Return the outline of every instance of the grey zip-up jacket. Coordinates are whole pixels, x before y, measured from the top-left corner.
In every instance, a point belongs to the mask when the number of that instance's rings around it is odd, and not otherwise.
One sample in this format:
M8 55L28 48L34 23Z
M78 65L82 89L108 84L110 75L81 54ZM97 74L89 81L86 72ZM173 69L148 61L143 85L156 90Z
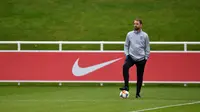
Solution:
M132 31L128 32L126 38L124 48L125 53L126 57L127 55L131 56L133 60L138 61L140 61L146 59L146 61L149 57L150 51L149 39L148 34L144 32L141 30L142 31L137 32L139 31Z

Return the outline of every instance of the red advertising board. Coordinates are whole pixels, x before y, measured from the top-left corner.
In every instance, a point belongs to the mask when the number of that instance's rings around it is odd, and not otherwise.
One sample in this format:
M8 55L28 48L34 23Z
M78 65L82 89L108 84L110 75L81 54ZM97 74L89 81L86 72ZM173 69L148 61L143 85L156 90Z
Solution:
M0 52L0 81L12 81L16 80L35 81L82 81L80 82L89 81L123 81L122 68L125 58L124 53L108 52ZM168 82L178 81L200 82L200 53L151 53L146 65L144 76L144 81L162 81L160 82L170 81ZM130 69L130 81L136 81L136 72L135 66Z

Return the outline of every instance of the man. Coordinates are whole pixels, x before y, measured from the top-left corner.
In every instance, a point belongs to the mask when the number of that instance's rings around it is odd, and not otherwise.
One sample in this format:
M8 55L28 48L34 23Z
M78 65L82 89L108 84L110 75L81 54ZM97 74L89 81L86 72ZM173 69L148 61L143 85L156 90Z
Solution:
M137 68L137 81L136 94L136 98L141 98L140 94L141 86L142 88L143 79L143 75L146 62L147 61L149 57L150 51L149 39L148 34L143 31L142 30L142 20L138 19L135 19L133 25L134 23L134 30L129 32L128 33L126 37L124 48L125 53L126 57L126 58L125 62L123 66L123 71L124 85L122 88L118 88L121 90L125 90L129 91L129 68L133 66L135 64Z

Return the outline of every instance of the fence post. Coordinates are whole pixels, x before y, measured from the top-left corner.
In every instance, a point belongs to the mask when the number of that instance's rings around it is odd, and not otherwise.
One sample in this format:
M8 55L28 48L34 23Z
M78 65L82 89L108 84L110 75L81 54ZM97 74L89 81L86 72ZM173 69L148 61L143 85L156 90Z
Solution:
M17 43L17 50L20 51L21 50L21 46L19 40Z
M103 83L100 83L100 86L103 86Z
M62 51L62 42L59 42L59 51Z
M19 87L21 85L19 81L18 84Z
M101 41L100 44L100 51L103 51L104 50L103 41Z
M187 52L187 44L188 43L184 42L184 51Z
M59 86L62 86L62 82L59 82Z

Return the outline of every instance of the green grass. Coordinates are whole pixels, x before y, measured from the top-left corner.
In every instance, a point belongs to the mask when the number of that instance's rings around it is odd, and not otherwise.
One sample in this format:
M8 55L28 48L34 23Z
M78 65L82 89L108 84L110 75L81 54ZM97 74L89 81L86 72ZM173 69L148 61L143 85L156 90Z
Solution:
M36 0L32 1L28 0L0 0L0 41L5 40L37 40L41 41L46 40L59 40L66 41L64 40L82 41L86 40L101 41L124 41L126 36L127 32L133 30L132 21L137 17L143 19L144 23L143 28L149 35L151 41L200 41L200 34L198 31L200 28L200 17L199 13L200 9L200 0L128 0ZM89 46L82 45L81 47L70 47L66 49L76 49L80 48L87 49L93 49ZM108 47L111 49L121 49L124 47ZM30 46L24 49L36 49ZM197 49L196 47L192 47L192 49ZM43 48L48 49L45 45ZM4 49L12 49L6 47ZM160 47L164 49L167 47Z
M130 92L130 97L127 99L120 99L119 94L118 86L102 86L104 87L96 86L85 86L79 85L75 86L64 86L60 87L56 86L18 86L20 87L14 86L7 86L3 85L5 86L0 86L0 105L1 111L10 112L42 112L46 111L51 112L94 112L127 112L144 109L163 106L170 105L186 103L200 101L200 91L199 87L183 87L175 86L171 87L159 86L143 86L141 95L144 97L141 99L135 99L134 94L135 96L135 86L132 86ZM196 104L192 105L188 105L177 107L173 107L156 110L149 112L161 112L159 111L166 112L198 112L200 109L200 104Z
M200 1L198 0L114 0L0 0L0 41L31 41L35 40L40 41L46 40L57 41L124 41L127 32L133 30L132 21L137 17L141 18L144 22L143 30L148 33L151 41L200 41L200 35L199 31L200 27ZM101 87L97 84L96 86L92 85L76 84L73 86L66 84L62 87L58 87L57 84L47 85L39 84L37 83L38 86L30 85L14 86L17 84L9 85L11 83L0 85L0 111L5 112L82 112L127 112L144 109L191 102L200 101L200 92L199 85L190 87L172 86L146 86L142 88L142 99L135 99L135 85L132 86L130 92L130 98L126 99L119 98L119 93L118 86L106 86ZM200 108L200 104L196 104L192 105L188 105L161 109L150 111L151 112L199 112ZM22 50L35 49L44 49L53 50L58 49L58 45L22 45ZM70 49L90 49L97 50L101 47L98 45L63 45L63 49L67 50ZM183 45L174 45L170 46L166 45L152 45L152 50L183 50ZM13 50L17 48L17 45L0 45L0 50ZM123 45L104 45L105 49L118 49L123 50ZM189 45L187 49L194 50L200 50L200 45Z

